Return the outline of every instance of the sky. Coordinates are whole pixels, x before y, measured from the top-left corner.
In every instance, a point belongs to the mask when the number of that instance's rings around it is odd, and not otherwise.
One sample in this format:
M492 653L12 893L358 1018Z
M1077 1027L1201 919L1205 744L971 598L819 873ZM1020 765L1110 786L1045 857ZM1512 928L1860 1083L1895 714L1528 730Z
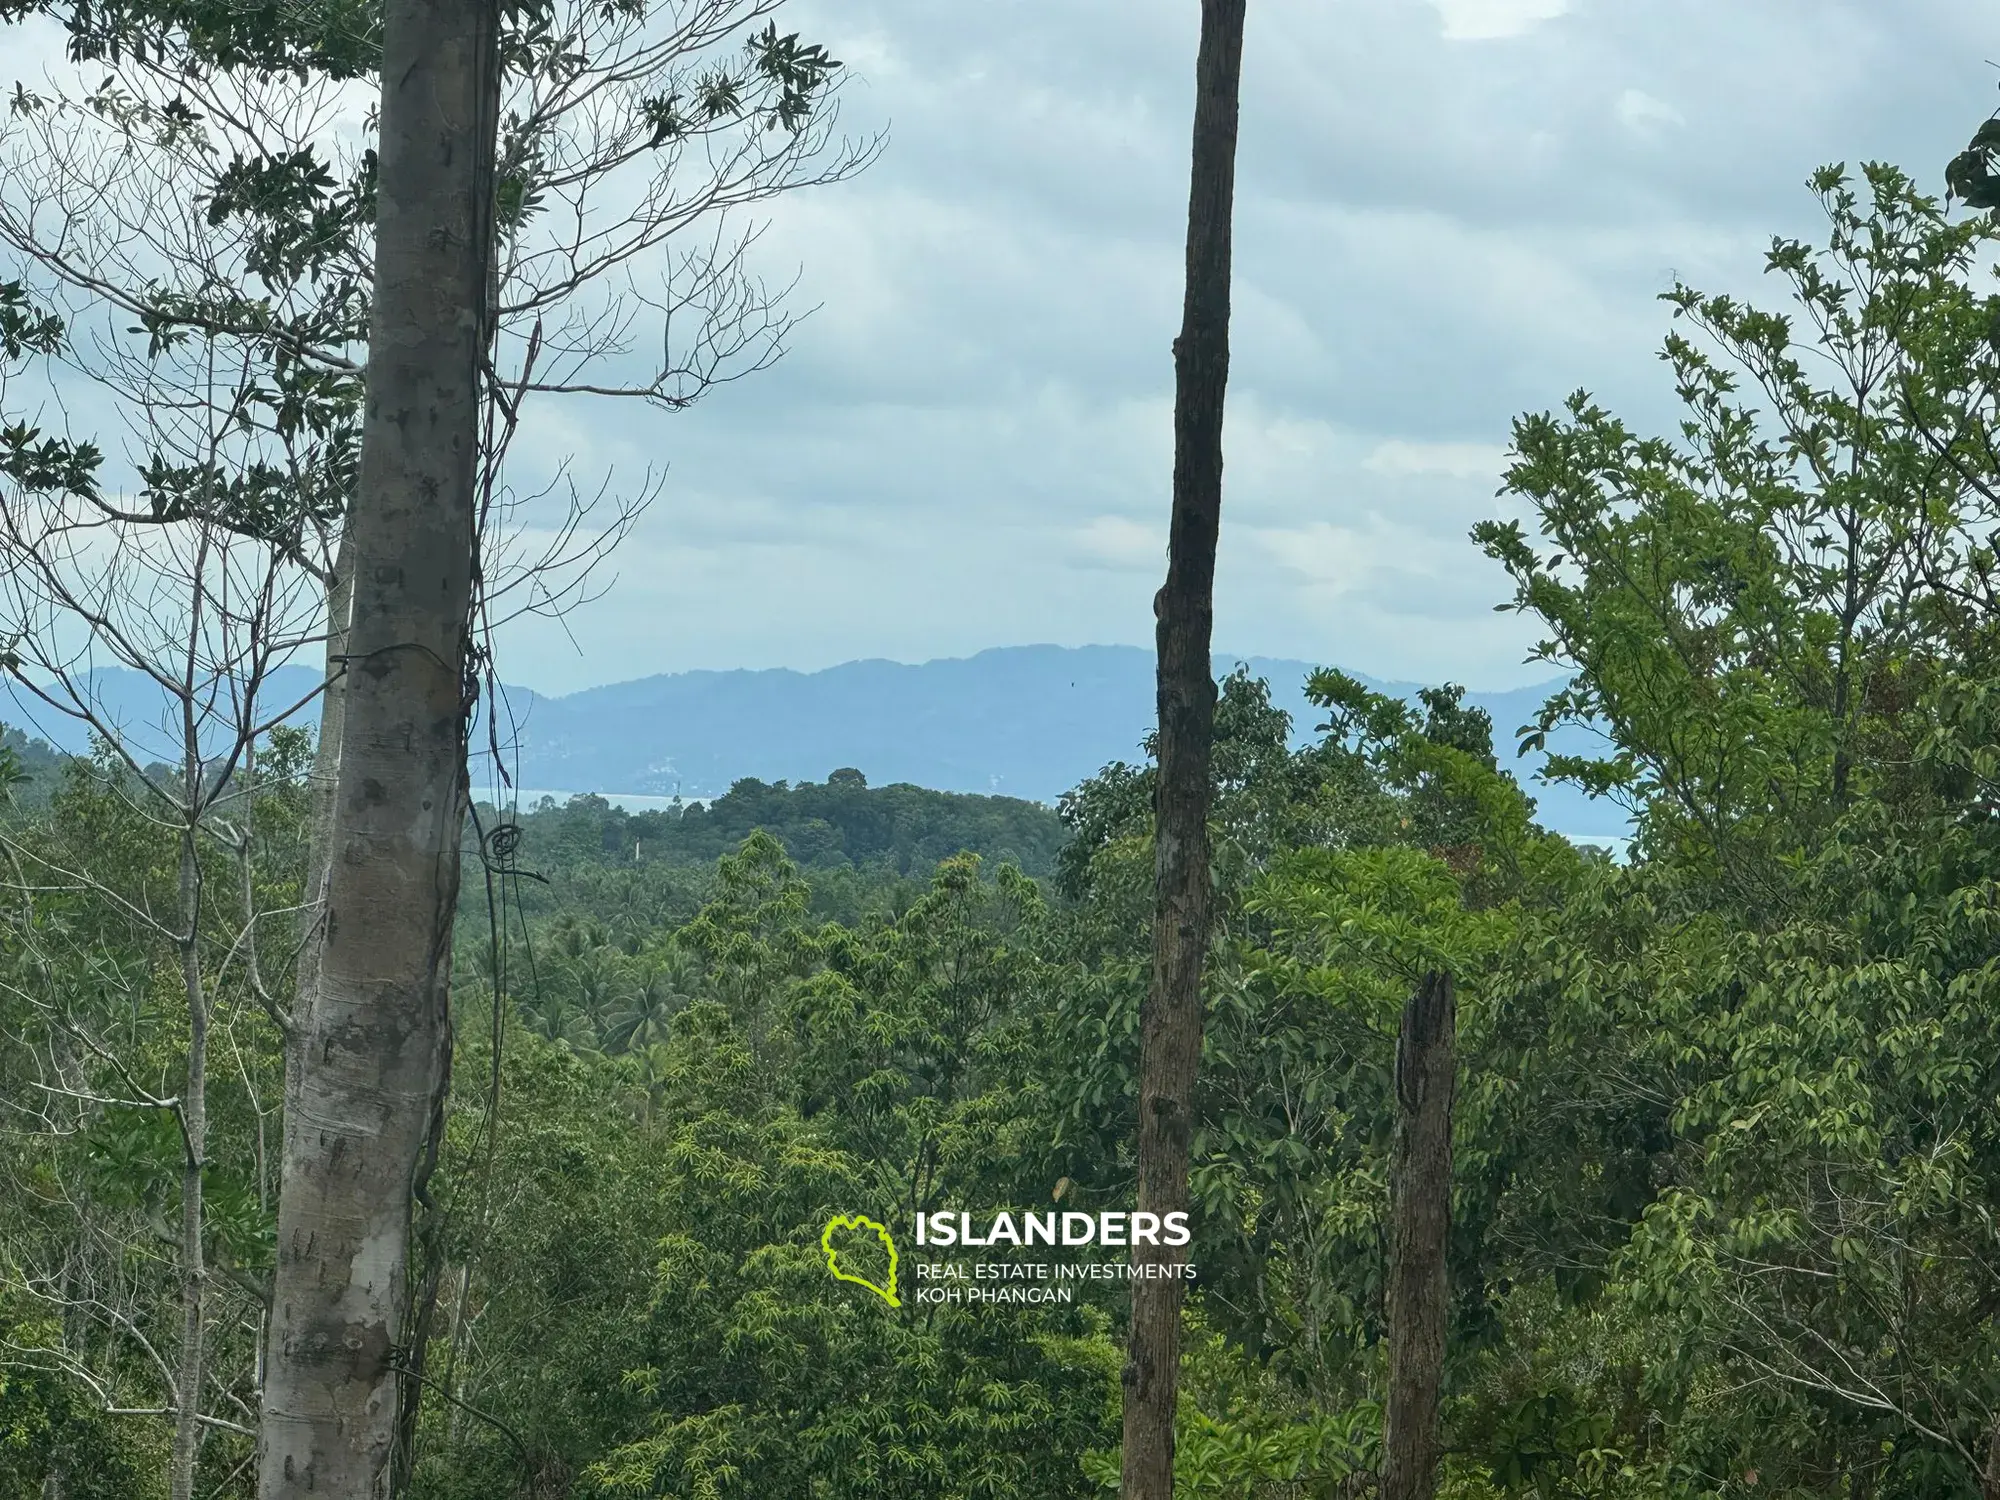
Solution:
M1221 649L1328 661L1383 677L1506 687L1548 678L1528 622L1495 611L1507 581L1466 537L1478 519L1513 512L1497 492L1512 418L1587 387L1633 421L1660 429L1674 418L1657 350L1667 319L1657 296L1678 276L1706 289L1760 292L1762 257L1773 233L1810 234L1819 216L1804 180L1823 161L1895 160L1931 183L1994 102L2000 19L1967 0L1251 0L1242 87L1233 342L1216 633ZM667 487L613 565L609 592L562 623L529 622L504 642L509 676L545 691L686 668L819 667L862 656L914 661L1027 642L1146 644L1163 563L1169 498L1173 337L1178 321L1197 0L797 0L784 19L847 63L843 124L889 132L880 161L854 180L778 202L760 252L814 310L781 365L677 415L567 408L550 419L580 455L623 473L664 461Z
M1507 580L1466 537L1479 519L1518 512L1498 490L1512 419L1586 387L1641 428L1669 428L1675 412L1656 352L1668 320L1658 297L1672 282L1777 297L1760 270L1773 233L1811 235L1820 217L1804 181L1824 161L1895 160L1929 183L1997 101L2000 18L1972 0L1250 0L1238 177L1233 343L1215 639L1223 651L1324 661L1382 677L1504 688L1548 679L1527 621L1500 612ZM663 468L665 488L599 580L601 596L562 619L510 625L499 644L506 678L549 694L687 668L822 667L865 656L913 662L1015 644L1148 644L1165 557L1171 450L1171 340L1178 327L1198 0L791 0L778 19L843 59L842 128L885 137L879 159L858 177L772 203L756 263L808 311L782 363L676 414L587 399L540 402L523 429L524 468L566 456L580 481L629 488Z

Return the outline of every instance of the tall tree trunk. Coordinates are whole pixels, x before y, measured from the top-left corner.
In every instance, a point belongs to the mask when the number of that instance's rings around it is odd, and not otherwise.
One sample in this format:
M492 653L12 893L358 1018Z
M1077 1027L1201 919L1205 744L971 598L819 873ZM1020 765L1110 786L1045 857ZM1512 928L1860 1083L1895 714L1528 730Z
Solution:
M1156 599L1159 734L1156 806L1156 898L1153 971L1141 1018L1138 1209L1161 1216L1187 1208L1190 1137L1203 1026L1202 982L1211 908L1208 827L1211 743L1216 690L1211 660L1214 571L1221 501L1224 400L1228 375L1232 207L1245 0L1204 0L1194 120L1183 323L1176 344L1175 458L1167 581ZM1188 1257L1184 1247L1134 1244L1128 1359L1124 1369L1122 1493L1126 1500L1172 1500L1182 1282L1176 1274ZM1155 1279L1144 1272L1155 1265L1168 1273Z
M1440 1451L1439 1410L1446 1339L1449 1288L1446 1259L1452 1173L1452 1120L1455 1089L1455 994L1450 974L1427 973L1402 1012L1395 1071L1397 1118L1391 1169L1391 1216L1387 1296L1389 1384L1385 1416L1381 1500L1434 1500Z
M209 1015L199 949L203 896L198 839L205 788L195 693L195 650L204 626L198 587L195 611L189 626L186 672L181 684L182 784L183 823L179 830L178 885L178 953L188 1018L188 1049L178 1114L184 1147L180 1239L182 1330L175 1380L175 1426L168 1467L170 1500L191 1500L203 1434L199 1419L204 1377L205 1308L204 1185L206 1141L206 1070ZM209 557L209 537L202 534L192 576L201 580Z
M466 655L475 548L475 487L498 85L495 0L388 0L384 7L375 274L360 479L349 521L353 590L319 960L310 1006L300 1020L292 1103L286 1119L275 1282L260 1460L261 1500L374 1500L386 1492L396 1425L408 1299L412 1193L435 1127L448 1073L450 944L465 793Z
M179 876L180 965L188 1017L188 1054L179 1112L184 1148L180 1238L182 1326L176 1373L176 1418L169 1463L169 1500L191 1500L203 1435L199 1419L204 1370L206 1268L203 1239L204 1215L203 1182L206 1140L206 1052L208 1016L198 945L201 915L201 885L195 829L182 828ZM189 806L199 807L201 761L190 743L186 794Z

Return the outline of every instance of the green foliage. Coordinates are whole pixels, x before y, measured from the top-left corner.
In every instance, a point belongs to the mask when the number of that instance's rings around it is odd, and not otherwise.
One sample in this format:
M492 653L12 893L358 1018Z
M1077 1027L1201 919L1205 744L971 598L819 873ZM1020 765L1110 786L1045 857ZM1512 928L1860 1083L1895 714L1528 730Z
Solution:
M641 845L658 839L663 857L709 862L732 849L757 828L770 831L800 864L810 869L884 865L902 875L924 875L940 861L965 850L997 862L1012 862L1035 876L1047 873L1063 835L1058 819L1041 806L1017 799L931 791L903 784L870 788L857 770L832 772L825 783L771 784L740 780L721 799L679 813L634 814L625 827Z
M40 429L21 422L6 422L0 414L0 479L29 494L58 494L95 495L102 454L93 444L44 435ZM0 281L0 370L33 356L54 356L62 348L65 330L62 319L36 305L22 281Z
M1985 751L1991 657L1993 297L1977 264L1995 232L1985 217L1954 221L1892 168L1868 166L1859 182L1833 167L1813 180L1830 225L1824 249L1778 240L1767 261L1801 310L1795 319L1678 287L1667 300L1705 342L1675 334L1664 350L1687 414L1678 441L1639 438L1586 398L1518 424L1510 486L1534 506L1546 545L1501 522L1477 533L1549 632L1543 651L1578 673L1542 723L1592 722L1610 753L1556 769L1638 808L1645 858L1628 871L1596 872L1537 924L1535 962L1517 967L1507 1002L1549 1026L1541 1045L1514 1044L1527 1094L1581 1112L1582 1192L1546 1183L1532 1195L1544 1243L1573 1246L1585 1274L1552 1279L1579 1307L1533 1303L1547 1345L1571 1342L1563 1325L1643 1331L1623 1393L1525 1361L1470 1421L1515 1455L1490 1471L1505 1486L1581 1494L1644 1471L1664 1488L1945 1495L1992 1487L2000 1373L1992 1333L1991 999L1996 859ZM1590 1234L1589 1217L1615 1205L1627 1235ZM1529 1226L1501 1197L1498 1222L1520 1236Z
M1797 320L1678 285L1666 301L1705 341L1673 333L1662 352L1686 412L1678 440L1642 438L1579 392L1564 413L1521 418L1507 486L1533 505L1547 545L1538 548L1518 522L1483 522L1474 535L1516 580L1515 608L1534 613L1550 632L1536 654L1576 669L1574 685L1548 703L1541 728L1577 721L1601 728L1610 753L1598 760L1557 757L1551 770L1638 808L1642 841L1656 853L1724 861L1735 880L1777 880L1769 862L1823 837L1857 796L1921 802L1943 790L1916 751L1925 731L1925 702L1943 672L1986 669L1992 451L1978 439L1996 357L1986 338L1996 304L1968 286L1978 257L2000 232L1983 219L1954 222L1895 169L1870 165L1861 184L1832 167L1813 182L1830 226L1824 249L1776 240L1767 259L1802 310Z
M179 1096L189 1055L188 1004L176 931L152 916L177 912L180 840L136 778L105 754L56 762L46 799L14 808L0 826L0 866L9 872L0 937L0 1308L0 1495L41 1496L51 1475L64 1495L164 1495L170 1379L152 1352L177 1350L186 1146ZM247 1388L257 1363L258 1308L274 1254L273 1126L282 1088L280 1038L249 978L251 946L264 973L282 973L289 933L246 920L238 840L221 835L247 823L253 832L247 894L257 911L295 907L302 856L304 747L283 733L256 773L220 801L198 851L198 870L211 902L194 933L211 1025L207 1123L200 1230L209 1279L207 1352L216 1405ZM199 1466L203 1493L233 1494L249 1447L240 1434L214 1434Z
M1380 1442L1381 1412L1368 1401L1337 1411L1313 1410L1284 1380L1243 1361L1226 1339L1203 1326L1199 1312L1190 1316L1185 1338L1175 1460L1175 1500L1304 1500L1354 1489L1373 1474ZM1111 1450L1085 1454L1082 1467L1102 1491L1116 1492L1119 1482L1118 1452Z
M2000 207L2000 183L1993 170L1995 153L2000 150L2000 119L1990 118L1977 129L1966 148L1947 165L1945 176L1949 197L1965 202L1969 207L1989 211Z
M12 1365L0 1370L0 1494L11 1500L40 1500L46 1475L57 1472L65 1476L64 1495L75 1500L157 1500L165 1495L165 1442L153 1441L97 1411L59 1376ZM42 1330L23 1327L14 1308L0 1302L0 1336L10 1341L46 1336Z
M1076 1458L1116 1430L1108 1313L1087 1303L1059 1309L888 1306L828 1277L818 1235L833 1214L861 1212L900 1224L911 1207L1017 1195L1036 1137L1031 1062L1042 1016L1033 947L1043 899L1029 879L1005 867L989 881L972 855L945 862L905 913L850 929L815 919L807 886L771 835L755 834L719 865L700 910L630 958L666 975L658 1004L628 987L603 1003L614 1020L607 1032L550 1043L507 1026L495 1155L480 1127L489 1072L477 1050L460 1059L460 1106L441 1178L463 1231L442 1252L468 1275L443 1315L434 1363L491 1422L471 1425L434 1410L416 1493L482 1497L559 1475L580 1494L1081 1495L1088 1486ZM594 973L616 956L578 924L543 929L544 964Z

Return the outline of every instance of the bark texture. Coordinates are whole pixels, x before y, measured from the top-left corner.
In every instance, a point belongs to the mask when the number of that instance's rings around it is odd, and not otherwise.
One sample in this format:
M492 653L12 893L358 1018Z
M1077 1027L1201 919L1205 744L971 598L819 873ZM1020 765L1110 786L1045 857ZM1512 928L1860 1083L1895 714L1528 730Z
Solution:
M1204 1026L1201 983L1210 922L1210 756L1216 691L1211 662L1214 569L1221 503L1224 401L1228 376L1232 209L1245 0L1204 0L1197 70L1183 321L1176 345L1175 455L1168 574L1156 602L1159 735L1156 805L1156 899L1153 972L1141 1016L1138 1209L1160 1215L1186 1209L1194 1094ZM1127 1500L1172 1500L1182 1281L1172 1273L1158 1279L1134 1278L1124 1391L1121 1495ZM1187 1248L1134 1245L1133 1264L1183 1265Z
M296 1022L260 1455L261 1500L373 1500L387 1493L406 1329L412 1198L449 1069L449 943L463 814L467 636L474 570L476 473L497 92L497 7L489 0L388 0L384 10L375 276L360 477L349 521L352 602L316 974Z
M1395 1070L1397 1120L1391 1167L1391 1214L1387 1299L1389 1381L1381 1477L1381 1500L1434 1500L1440 1454L1439 1412L1449 1305L1447 1262L1452 1166L1452 1121L1455 1090L1455 990L1450 974L1427 973L1406 1005L1401 1022Z

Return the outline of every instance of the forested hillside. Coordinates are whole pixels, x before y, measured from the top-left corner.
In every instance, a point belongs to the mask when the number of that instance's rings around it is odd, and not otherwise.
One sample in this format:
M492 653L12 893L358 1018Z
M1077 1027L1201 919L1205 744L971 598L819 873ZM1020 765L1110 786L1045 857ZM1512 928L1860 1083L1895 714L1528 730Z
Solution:
M6 754L13 779L11 790L17 803L39 805L47 800L60 778L65 757L46 742L12 727L0 725L0 751Z
M807 789L741 788L741 816L779 814L711 867L628 865L623 836L638 823L588 798L528 815L513 863L535 875L493 874L498 922L461 925L462 1009L483 1014L501 977L505 1047L496 1081L487 1033L466 1036L450 1162L485 1171L487 1128L518 1207L483 1232L481 1343L455 1367L497 1426L465 1432L418 1473L417 1494L504 1493L528 1451L591 1494L699 1493L731 1476L753 1493L938 1494L976 1470L985 1493L1024 1497L1092 1493L1115 1460L1119 1295L1105 1285L1063 1309L935 1308L890 1320L826 1292L814 1245L784 1230L842 1202L894 1213L935 1203L1116 1205L1129 1174L1136 1007L1145 969L1150 768L1117 765L1064 799L1064 844L1041 881L1011 863L958 854L908 881L892 862L802 869L773 833L842 792L851 820L869 795L850 774ZM1364 1307L1375 1264L1365 1179L1386 1138L1336 1120L1377 1118L1382 1056L1362 1040L1400 1005L1396 958L1369 959L1361 932L1346 982L1363 984L1375 1014L1323 1031L1292 967L1318 951L1321 917L1296 932L1286 909L1387 901L1375 921L1424 943L1498 942L1497 918L1452 920L1438 907L1460 870L1510 907L1551 902L1606 865L1532 829L1517 789L1495 770L1488 718L1440 692L1421 716L1333 674L1315 688L1342 731L1299 751L1261 681L1230 678L1218 723L1224 886L1243 926L1219 979L1228 994L1212 1043L1213 1122L1201 1153L1202 1266L1222 1294L1197 1315L1186 1456L1222 1488L1339 1484L1365 1470L1378 1431L1366 1399L1367 1325L1323 1321L1303 1348L1296 1320L1317 1305ZM906 804L962 819L983 800L908 796ZM1335 1202L1352 1229L1316 1242L1315 1222ZM1496 1130L1524 1130L1538 1103L1524 1099ZM1311 1105L1284 1107L1290 1078L1309 1082ZM824 909L828 879L850 903L837 918ZM1531 1046L1512 1026L1498 1051ZM1496 1401L1516 1384L1495 1366Z
M522 818L530 850L547 850L555 858L707 865L735 850L750 833L762 829L778 839L793 860L811 869L880 868L899 875L924 874L942 860L964 850L1014 864L1033 875L1048 875L1065 833L1054 810L1018 799L936 791L906 784L871 788L860 769L835 769L824 783L768 784L746 777L713 801L662 810L629 812L592 795L575 796L560 806L546 798Z
M653 927L686 917L714 886L718 861L737 852L753 834L767 840L800 870L816 915L855 923L869 912L900 910L918 898L939 863L963 853L1040 878L1052 874L1067 832L1059 815L1041 804L898 785L870 788L862 771L843 767L822 783L774 784L743 780L715 802L632 814L590 794L504 814L485 804L475 817L466 856L483 874L460 890L460 921L486 933L499 922L497 903L509 899L532 919L554 918L600 933L614 932L628 949Z

